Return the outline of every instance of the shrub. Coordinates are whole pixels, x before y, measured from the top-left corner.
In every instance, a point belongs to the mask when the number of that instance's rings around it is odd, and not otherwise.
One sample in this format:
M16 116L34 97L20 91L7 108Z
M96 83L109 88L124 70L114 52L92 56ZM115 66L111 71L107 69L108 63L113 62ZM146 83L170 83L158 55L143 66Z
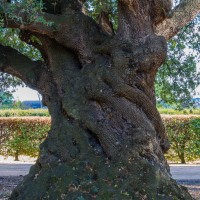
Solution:
M170 150L169 151L167 155L166 153L166 158L172 161L176 161L180 158L181 163L186 163L186 161L191 161L200 158L200 116L196 115L176 115L172 116L162 116L163 119L166 127L166 132L168 136L171 146Z
M18 160L18 155L25 155L32 156L34 157L38 155L39 150L39 146L46 136L48 131L50 128L50 118L44 117L30 117L26 118L22 117L21 118L17 117L13 118L0 118L0 143L1 147L0 149L0 153L4 155L15 155L15 160Z

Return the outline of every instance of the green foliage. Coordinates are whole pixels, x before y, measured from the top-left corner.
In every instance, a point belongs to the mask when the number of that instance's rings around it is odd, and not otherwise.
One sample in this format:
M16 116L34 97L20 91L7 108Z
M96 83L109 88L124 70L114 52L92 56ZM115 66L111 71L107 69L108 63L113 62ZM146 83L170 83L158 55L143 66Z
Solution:
M12 105L13 101L13 97L12 94L11 94L8 92L0 92L0 108L4 106L8 106L8 107Z
M39 150L39 146L44 139L45 139L50 128L50 119L48 118L37 118L39 117L33 118L29 118L25 117L27 118L0 118L0 132L4 134L0 134L0 154L5 155L14 155L18 158L18 155L25 155L34 157L38 155Z
M14 23L27 24L34 22L38 20L38 14L41 13L42 13L43 7L43 5L42 0L21 0L19 1L11 1L13 2L9 4L5 2L1 2L1 8L3 8L5 16L10 18L11 19L12 19L16 22Z
M199 63L200 59L200 36L198 31L200 27L200 16L193 21L189 24L176 36L168 42L168 58L159 70L157 75L156 82L156 94L159 101L163 101L168 104L172 105L176 108L181 109L185 107L192 107L193 105L191 100L193 95L195 95L195 89L200 83L200 72L197 71L197 67L196 63Z
M5 73L1 73L0 71L0 92L5 92L5 91L9 92L8 89L9 88L12 86L14 88L15 88L20 85L23 85L21 81L17 78ZM10 94L12 91L11 89Z
M0 110L0 117L16 117L31 116L40 116L38 117L47 116L45 117L50 116L48 110L46 109L30 109L26 110L16 109L2 109L4 110Z
M166 158L172 161L177 161L178 159L183 163L197 159L200 159L200 116L194 116L191 115L187 116L168 116L163 117L166 127L166 132L168 136L171 146L170 150L169 151L167 155L166 153Z

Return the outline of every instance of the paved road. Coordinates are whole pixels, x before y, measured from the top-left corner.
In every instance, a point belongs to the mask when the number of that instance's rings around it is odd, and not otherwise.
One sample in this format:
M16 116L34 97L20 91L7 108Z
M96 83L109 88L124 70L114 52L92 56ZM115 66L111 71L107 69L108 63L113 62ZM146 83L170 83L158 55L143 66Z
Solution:
M0 164L0 176L18 176L23 175L23 176L27 174L28 173L30 168L33 165L31 164L8 164L2 163L4 164Z
M171 171L171 173L174 179L179 180L200 180L200 165L170 165ZM29 171L29 170L32 165L33 164L8 164L2 163L4 164L0 164L0 176L13 176L26 175Z
M172 165L170 166L171 172L171 173L174 179L179 180L200 180L200 165Z

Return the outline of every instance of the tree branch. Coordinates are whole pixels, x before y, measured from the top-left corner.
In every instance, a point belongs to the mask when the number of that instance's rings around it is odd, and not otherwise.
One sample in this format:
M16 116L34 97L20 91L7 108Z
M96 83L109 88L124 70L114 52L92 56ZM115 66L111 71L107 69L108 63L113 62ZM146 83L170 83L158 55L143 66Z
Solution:
M60 15L54 14L44 13L38 13L38 16L35 17L36 20L33 22L26 23L26 19L28 19L27 13L22 13L26 16L19 16L24 20L25 24L18 21L5 17L5 28L18 28L21 30L29 31L33 33L37 33L42 34L56 40L60 44L67 48L72 50L77 53L77 55L82 63L83 64L87 63L91 63L94 58L94 53L95 47L101 44L105 41L105 38L110 36L107 34L102 32L98 24L91 18L87 16L81 11L79 9L75 10L73 6L77 5L74 2L82 4L80 0L73 1L73 4L71 0L65 1L64 0L61 2L66 3L65 8L66 8L64 13ZM44 23L37 19L43 18ZM70 4L72 7L71 9Z
M27 57L23 55L16 50L10 47L7 47L0 44L0 70L1 72L5 72L13 75L23 80L24 82L33 87L36 87L38 76L40 74L41 70L42 62L40 61L33 61L31 60Z
M46 13L42 13L44 14L38 14L37 18L43 18L45 22L46 23L38 22L33 22L29 23L25 21L22 23L16 20L12 19L5 15L4 20L4 27L7 28L18 28L22 30L29 30L29 31L46 35L50 36L48 37L53 37L53 35L56 30L54 26L51 26L47 24L49 23L56 24L56 19L57 19L55 15L50 14ZM27 18L27 16L24 15L22 16L19 17L26 18Z
M174 10L170 13L168 18L167 18L156 26L155 29L155 34L163 36L168 40L178 33L183 27L198 15L199 12L200 14L200 0L184 0L184 1L174 8Z

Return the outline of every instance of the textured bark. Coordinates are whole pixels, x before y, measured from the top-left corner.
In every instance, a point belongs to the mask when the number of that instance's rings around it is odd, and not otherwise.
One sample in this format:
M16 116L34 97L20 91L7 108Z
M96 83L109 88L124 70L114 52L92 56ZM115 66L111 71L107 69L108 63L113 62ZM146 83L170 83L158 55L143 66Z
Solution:
M51 31L51 27L41 27L45 24L33 24L18 26L21 30L21 39L41 50L44 62L34 62L9 47L0 46L0 70L16 75L42 94L44 103L48 106L52 119L52 126L47 138L41 146L40 154L36 164L32 168L22 183L13 191L11 199L100 199L192 199L185 188L178 185L171 177L168 165L163 155L169 148L169 143L166 136L164 126L156 107L154 87L154 81L157 70L166 58L167 50L165 37L155 35L154 27L167 18L165 13L171 10L171 1L159 1L119 0L119 27L115 36L105 14L101 17L100 26L82 12L82 1L60 1L62 8L52 11L50 1L45 1L47 5L46 16L51 16L56 26L56 30ZM31 34L38 38L42 45L30 41ZM11 23L7 23L9 27L15 26ZM15 56L16 60L10 60Z

